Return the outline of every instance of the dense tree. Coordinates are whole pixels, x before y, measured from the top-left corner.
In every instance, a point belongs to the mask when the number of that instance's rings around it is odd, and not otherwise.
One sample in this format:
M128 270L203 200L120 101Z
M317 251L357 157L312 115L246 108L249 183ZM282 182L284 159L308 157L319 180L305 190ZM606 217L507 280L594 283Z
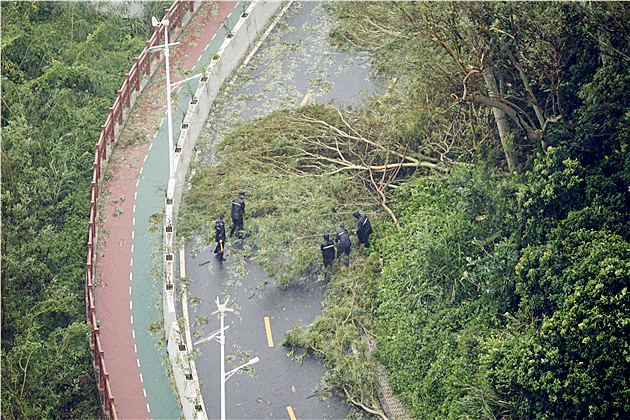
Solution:
M340 24L333 39L347 38L360 47L374 48L373 61L395 76L428 80L440 87L443 97L453 92L457 99L503 110L510 120L510 131L547 144L528 144L529 163L520 159L523 175L501 180L486 176L451 173L445 181L433 180L399 188L391 201L403 227L401 232L377 243L386 260L374 323L379 342L379 356L392 371L392 385L409 405L416 418L623 418L630 411L622 395L626 385L628 308L626 300L629 195L627 105L619 99L628 93L629 64L627 52L627 5L619 3L585 5L480 3L437 6L406 1L397 5L350 3L336 5ZM513 169L501 129L497 127L509 169ZM391 43L374 43L378 37L390 37ZM503 116L494 112L495 122Z
M521 276L517 290L522 297L521 306L525 311L542 314L542 325L522 342L504 343L492 366L496 389L515 403L519 412L528 418L544 419L568 418L625 418L630 411L630 406L625 395L628 386L629 322L630 309L627 288L630 283L630 244L616 235L586 230L559 231L556 239L543 246L527 249L517 267L517 273Z
M89 346L89 326L85 323L84 286L90 192L94 148L111 105L127 71L144 45L144 38L135 38L131 20L125 20L116 8L102 9L96 2L2 2L2 132L2 417L10 419L73 418L96 418L100 416Z
M509 170L517 170L520 150L526 154L539 150L545 150L549 144L548 131L551 124L560 120L566 112L561 96L567 77L568 64L579 50L593 45L593 40L587 39L588 28L618 46L628 25L622 20L627 7L619 4L608 6L595 5L591 10L575 3L528 3L524 4L493 2L450 3L398 2L341 2L330 4L329 9L340 20L332 35L335 41L348 43L372 52L375 70L382 74L403 78L413 93L411 97L421 101L427 94L444 102L448 98L491 109ZM622 58L625 52L603 42L601 47ZM598 23L605 16L609 24ZM519 138L530 140L524 144Z

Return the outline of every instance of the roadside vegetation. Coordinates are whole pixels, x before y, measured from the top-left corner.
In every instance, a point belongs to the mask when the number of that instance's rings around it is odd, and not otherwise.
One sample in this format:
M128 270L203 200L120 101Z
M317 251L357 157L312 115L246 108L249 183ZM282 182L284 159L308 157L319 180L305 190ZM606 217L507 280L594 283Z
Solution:
M323 357L327 366L323 392L341 394L365 414L386 417L377 400L376 361L388 367L391 386L416 419L500 419L625 418L629 415L630 338L630 152L629 148L630 8L623 2L589 3L331 2L326 5L335 23L329 35L333 46L369 52L374 73L389 84L384 94L368 99L361 108L342 109L320 104L278 111L239 126L214 146L211 164L197 167L183 205L180 232L209 245L212 224L240 189L248 190L247 230L250 255L284 286L295 281L327 280L327 296L321 316L311 325L298 325L286 334L285 343L295 357L304 357L304 351ZM334 233L341 221L354 230L352 212L358 209L371 217L375 232L370 250L354 249L350 258L324 271L318 246L324 233Z
M116 94L151 30L150 21L140 16L129 19L122 18L125 5L103 7L98 2L3 2L1 8L2 26L2 107L2 407L2 419L101 419L102 409L98 399L89 343L91 327L86 323L84 290L90 194L95 146Z

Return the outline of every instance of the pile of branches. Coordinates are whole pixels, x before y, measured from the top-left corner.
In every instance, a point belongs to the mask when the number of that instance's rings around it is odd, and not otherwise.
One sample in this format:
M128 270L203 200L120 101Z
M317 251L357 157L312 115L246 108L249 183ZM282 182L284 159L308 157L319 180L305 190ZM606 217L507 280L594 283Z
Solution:
M463 148L461 132L465 119L450 121L450 128L435 138L434 131L426 129L419 134L416 126L400 128L396 121L389 121L365 111L361 112L317 104L293 110L278 111L266 117L240 127L218 146L218 155L223 156L237 156L240 165L247 164L252 170L267 173L289 174L301 177L328 176L343 174L347 180L355 180L371 194L377 196L381 205L398 227L399 223L394 213L388 206L387 189L396 188L396 183L416 176L447 172L450 166L457 163Z

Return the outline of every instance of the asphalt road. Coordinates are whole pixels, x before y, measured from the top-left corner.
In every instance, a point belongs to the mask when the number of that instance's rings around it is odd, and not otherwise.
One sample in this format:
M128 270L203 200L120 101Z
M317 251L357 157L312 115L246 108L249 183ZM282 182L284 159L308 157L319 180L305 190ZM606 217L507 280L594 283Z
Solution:
M299 286L286 290L279 290L255 263L249 262L243 267L235 268L230 260L228 243L228 261L220 263L216 260L211 250L204 251L195 258L186 257L186 274L192 280L191 295L203 297L202 301L190 310L192 324L199 320L198 315L207 318L207 325L194 325L193 331L200 331L206 336L220 328L219 316L210 314L217 310L216 297L223 303L229 297L229 307L234 309L234 313L226 312L225 325L230 327L225 331L225 353L228 359L224 370L228 371L258 356L261 362L253 366L255 377L249 372L241 371L229 379L226 385L226 397L227 417L235 419L261 419L290 418L289 406L297 419L344 419L350 411L340 398L329 398L322 402L316 389L324 369L321 362L311 357L305 357L301 364L289 356L286 348L281 345L285 331L290 330L298 323L310 324L321 312L320 305L324 298L324 285L320 283ZM208 415L220 418L220 343L212 340L194 346L201 351L201 356L196 359L198 374L203 383L202 392Z
M304 357L301 363L292 358L281 344L285 333L299 323L310 324L321 312L321 303L324 299L325 285L319 282L279 290L256 263L229 257L236 244L228 242L226 249L227 262L219 263L210 248L199 252L193 243L187 244L185 255L186 275L191 280L189 296L201 301L189 309L194 340L218 330L220 323L218 316L210 314L217 310L216 298L223 302L228 298L235 313L226 313L226 372L254 357L259 357L260 362L253 366L254 374L242 370L228 380L226 386L226 403L227 419L344 419L351 411L342 399L333 396L321 401L318 388L324 369L322 362L312 357ZM223 101L209 117L209 129L203 136L219 141L229 131L243 122L282 107L295 107L305 101L356 101L376 88L368 79L369 67L361 56L347 54L331 46L326 37L330 23L317 2L294 2L246 67L238 75L235 82L226 88L220 100ZM220 344L212 340L193 347L201 352L196 361L206 409L211 418L220 418ZM229 214L226 220L226 231L230 226Z

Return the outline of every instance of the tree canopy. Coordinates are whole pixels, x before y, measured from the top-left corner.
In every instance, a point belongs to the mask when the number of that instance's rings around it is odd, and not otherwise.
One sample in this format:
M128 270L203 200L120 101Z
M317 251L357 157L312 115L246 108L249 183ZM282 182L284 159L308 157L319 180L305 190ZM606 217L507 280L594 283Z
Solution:
M89 345L91 327L86 322L84 291L90 194L95 145L100 135L100 128L134 58L144 48L144 37L138 30L138 19L123 19L124 5L103 9L95 2L33 2L2 2L2 81L2 127L2 417L8 419L99 418L101 410L97 395Z

